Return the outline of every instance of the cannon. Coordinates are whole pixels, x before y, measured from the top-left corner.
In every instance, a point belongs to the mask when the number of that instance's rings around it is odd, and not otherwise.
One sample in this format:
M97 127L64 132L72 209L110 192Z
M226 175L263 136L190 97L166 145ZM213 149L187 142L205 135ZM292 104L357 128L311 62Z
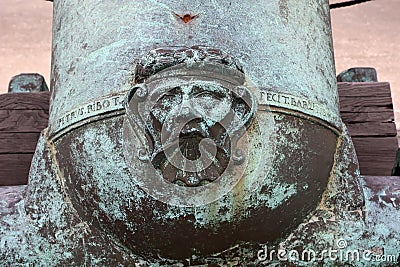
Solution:
M53 45L50 116L48 128L43 132L33 160L23 209L28 220L22 220L25 244L39 244L39 251L33 255L23 249L18 255L24 262L57 265L70 264L131 265L216 264L257 264L261 258L253 254L264 244L308 245L327 231L335 231L338 222L357 225L362 219L364 196L359 181L358 165L353 146L339 113L329 14L328 1L304 3L287 1L230 2L132 1L72 1L54 1ZM15 251L16 242L13 238L6 246L8 251ZM334 239L325 236L324 243Z

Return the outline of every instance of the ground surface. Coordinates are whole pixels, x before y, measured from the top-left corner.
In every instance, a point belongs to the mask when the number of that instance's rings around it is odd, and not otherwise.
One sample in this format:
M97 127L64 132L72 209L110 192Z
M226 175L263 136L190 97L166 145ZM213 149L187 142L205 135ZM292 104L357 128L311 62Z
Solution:
M400 0L376 0L371 2L345 8L332 10L332 20L336 62L336 68L338 73L348 68L360 66L368 66L375 67L378 72L379 81L387 81L391 83L393 100L396 113L397 126L400 131L400 18L398 14L400 10ZM11 77L20 73L34 72L41 73L49 81L50 72L51 28L52 3L42 0L0 0L0 93L6 93L8 84ZM337 3L345 0L331 0L330 3Z

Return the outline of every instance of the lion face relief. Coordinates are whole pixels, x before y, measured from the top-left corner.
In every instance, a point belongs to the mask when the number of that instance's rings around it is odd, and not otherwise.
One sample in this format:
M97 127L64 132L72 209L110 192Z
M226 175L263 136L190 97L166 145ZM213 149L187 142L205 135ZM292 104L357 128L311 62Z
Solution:
M143 145L142 158L150 161L166 181L179 185L192 187L199 186L215 181L226 169L230 163L237 165L243 162L245 154L237 145L239 140L250 124L254 116L256 108L255 99L252 92L244 85L244 73L220 63L200 62L190 64L182 63L172 66L155 73L133 87L126 101L127 113L131 116L132 125L143 132Z

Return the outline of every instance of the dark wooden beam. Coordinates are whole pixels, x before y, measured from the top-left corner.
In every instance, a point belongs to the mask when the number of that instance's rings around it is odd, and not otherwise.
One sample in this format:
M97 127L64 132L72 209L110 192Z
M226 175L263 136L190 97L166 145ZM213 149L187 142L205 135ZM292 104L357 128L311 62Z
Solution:
M40 92L36 93L28 93L0 94L0 110L49 110L50 92Z
M14 133L0 132L0 154L4 154L27 153L33 153L35 150L37 141L39 138L40 134L39 132L31 133Z
M49 113L45 110L0 110L0 131L5 132L21 133L22 132L39 132L46 128L48 123L48 119Z
M29 171L33 155L33 153L29 154L0 154L0 186L19 185L27 184Z
M375 82L360 82L356 83L338 83L338 87L341 116L349 131L355 147L360 166L361 175L390 175L395 161L396 153L398 147L396 126L394 120L394 114L390 87L389 83Z
M0 185L21 185L27 183L28 175L31 162L36 146L41 131L48 126L50 92L37 92L35 93L12 93L0 95Z

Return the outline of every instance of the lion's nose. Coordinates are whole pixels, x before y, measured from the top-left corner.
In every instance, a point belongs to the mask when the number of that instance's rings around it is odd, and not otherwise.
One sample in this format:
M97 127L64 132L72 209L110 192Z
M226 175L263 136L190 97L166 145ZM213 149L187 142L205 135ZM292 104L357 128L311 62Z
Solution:
M179 113L176 117L176 122L179 123L184 123L191 119L192 116L192 119L194 114L191 111L190 107L187 105L182 107Z

